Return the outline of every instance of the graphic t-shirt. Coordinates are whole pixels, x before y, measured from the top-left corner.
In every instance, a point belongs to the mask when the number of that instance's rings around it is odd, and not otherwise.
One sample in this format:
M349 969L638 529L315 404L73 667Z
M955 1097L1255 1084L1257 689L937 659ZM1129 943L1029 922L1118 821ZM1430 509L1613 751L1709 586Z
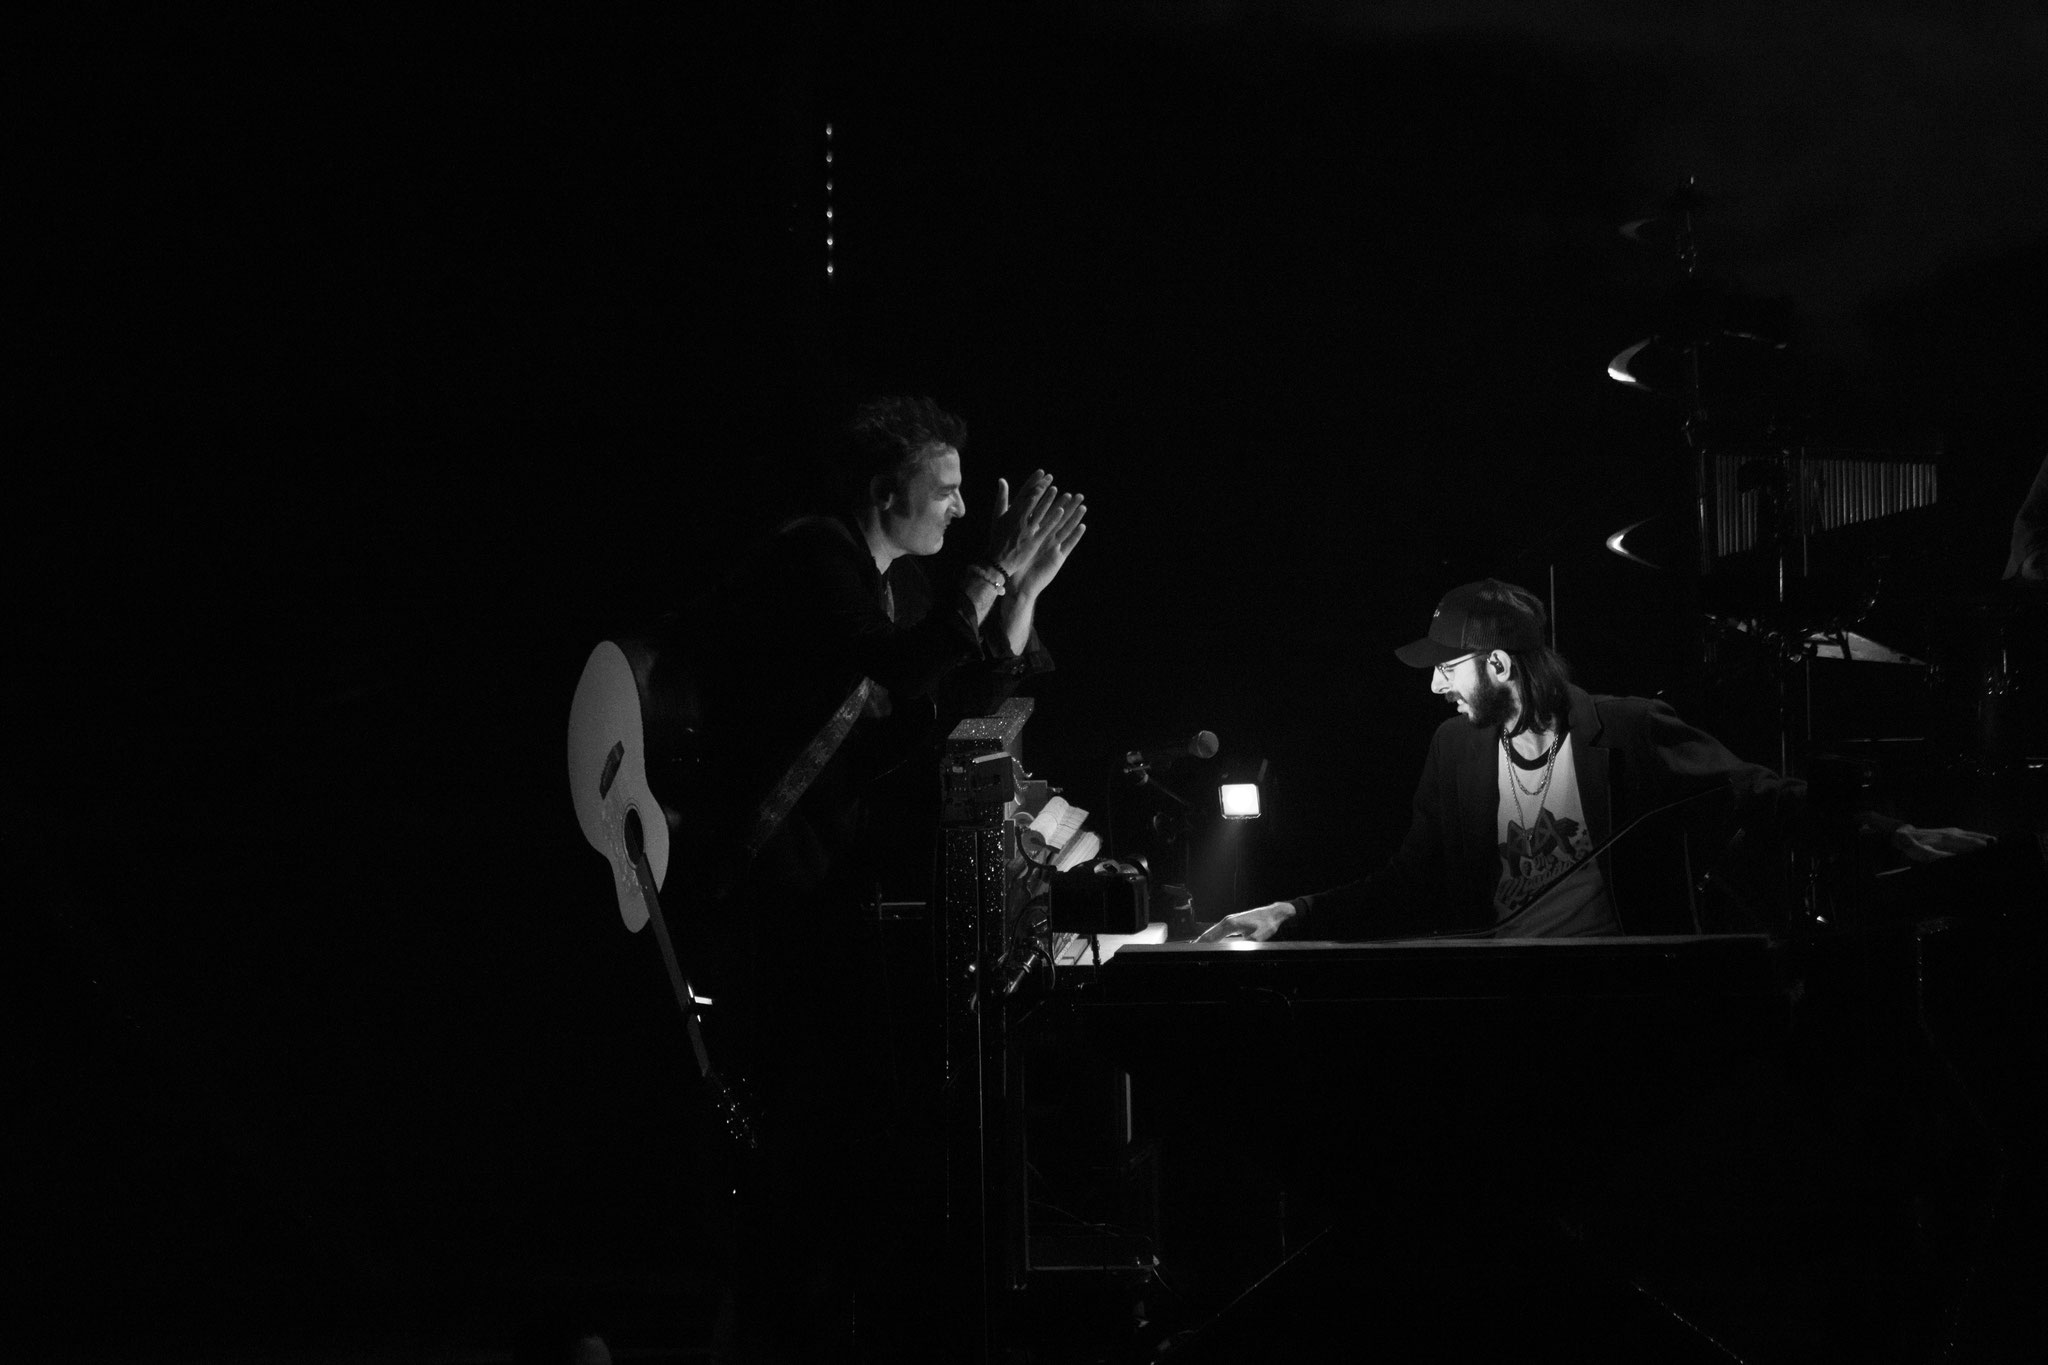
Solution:
M1516 769L1503 749L1497 758L1497 795L1496 834L1501 866L1492 901L1497 924L1545 893L1572 863L1594 847L1585 821L1576 772L1575 745L1567 733L1549 771ZM1502 937L1611 934L1619 931L1596 859L1573 873L1566 884L1537 907L1501 928Z

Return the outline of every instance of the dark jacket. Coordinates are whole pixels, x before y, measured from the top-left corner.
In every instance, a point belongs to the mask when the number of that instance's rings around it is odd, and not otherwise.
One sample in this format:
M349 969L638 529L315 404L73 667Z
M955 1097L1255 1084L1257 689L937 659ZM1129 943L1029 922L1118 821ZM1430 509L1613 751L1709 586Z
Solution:
M1632 820L1671 801L1718 789L1726 800L1708 798L1648 821L1598 859L1624 933L1688 933L1694 928L1684 831L1694 830L1693 879L1724 860L1728 847L1769 846L1802 831L1806 816L1805 785L1738 758L1715 738L1685 723L1664 701L1593 695L1572 686L1569 722L1588 833L1597 848ZM1485 930L1495 922L1492 896L1500 868L1496 834L1498 727L1477 728L1461 717L1447 720L1436 731L1414 796L1412 822L1399 849L1382 869L1353 883L1292 901L1299 913L1284 926L1287 937L1306 939L1377 937L1409 933Z
M962 716L987 713L1028 674L1052 667L1035 636L1023 656L1013 655L993 613L978 630L965 592L955 583L935 590L919 559L896 558L885 579L851 519L817 515L783 526L720 586L697 602L663 648L665 660L688 660L699 690L705 738L704 784L716 795L699 813L699 826L730 848L759 803L865 676L878 686L864 714L757 860L755 874L788 887L810 886L852 875L865 879L875 860L877 839L915 823L917 812L887 820L879 833L864 809L881 778L929 758L946 730ZM903 787L919 794L935 786L935 769L907 774Z

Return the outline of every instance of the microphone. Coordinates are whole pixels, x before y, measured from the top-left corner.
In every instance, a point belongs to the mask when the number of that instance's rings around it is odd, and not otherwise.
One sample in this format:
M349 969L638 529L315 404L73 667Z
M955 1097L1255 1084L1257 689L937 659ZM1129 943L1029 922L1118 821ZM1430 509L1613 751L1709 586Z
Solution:
M1220 747L1217 736L1211 731L1201 730L1186 740L1177 743L1148 749L1127 751L1123 759L1127 771L1153 767L1169 767L1185 758L1206 759L1215 756Z

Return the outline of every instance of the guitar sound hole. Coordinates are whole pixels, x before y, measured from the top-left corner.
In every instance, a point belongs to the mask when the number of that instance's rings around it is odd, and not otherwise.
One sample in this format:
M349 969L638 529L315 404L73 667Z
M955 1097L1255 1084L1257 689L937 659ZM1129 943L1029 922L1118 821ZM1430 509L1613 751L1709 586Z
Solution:
M624 824L624 829L629 857L637 860L641 857L645 847L644 834L637 809L628 809Z

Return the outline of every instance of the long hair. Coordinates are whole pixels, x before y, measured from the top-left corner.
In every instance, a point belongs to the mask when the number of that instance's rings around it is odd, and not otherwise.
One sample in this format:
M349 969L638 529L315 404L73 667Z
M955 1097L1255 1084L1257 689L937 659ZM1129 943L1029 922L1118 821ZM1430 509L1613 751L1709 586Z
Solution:
M1533 649L1508 652L1514 664L1514 676L1520 680L1522 705L1521 713L1510 734L1532 729L1552 729L1568 720L1570 707L1568 662L1560 655L1545 645Z
M1497 579L1487 579L1468 607L1472 623L1485 630L1484 638L1521 643L1522 648L1507 648L1521 686L1521 715L1509 733L1553 728L1569 716L1569 667L1565 660L1544 642L1549 636L1548 612L1540 596L1528 589Z

